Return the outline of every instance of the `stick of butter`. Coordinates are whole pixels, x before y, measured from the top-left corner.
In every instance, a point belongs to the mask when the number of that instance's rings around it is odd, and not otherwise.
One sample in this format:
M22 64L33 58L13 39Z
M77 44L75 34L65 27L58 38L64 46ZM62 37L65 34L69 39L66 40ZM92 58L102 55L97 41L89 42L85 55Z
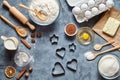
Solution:
M106 23L103 29L103 32L113 37L117 31L118 27L119 29L120 21L117 20L111 17L110 16Z

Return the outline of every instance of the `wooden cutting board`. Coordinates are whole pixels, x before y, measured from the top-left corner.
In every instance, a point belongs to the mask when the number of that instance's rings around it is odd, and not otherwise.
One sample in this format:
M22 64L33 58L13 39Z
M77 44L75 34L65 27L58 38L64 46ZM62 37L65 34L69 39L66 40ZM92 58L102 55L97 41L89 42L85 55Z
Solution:
M112 40L113 38L115 41L116 42L111 45L115 46L120 45L120 27L118 30L115 36L113 37L111 37L106 34L102 32L103 28L109 17L112 17L120 21L120 13L116 8L112 7L109 11L107 11L103 17L97 22L93 28L94 31L103 38L108 41ZM120 50L120 49L119 48L119 50Z

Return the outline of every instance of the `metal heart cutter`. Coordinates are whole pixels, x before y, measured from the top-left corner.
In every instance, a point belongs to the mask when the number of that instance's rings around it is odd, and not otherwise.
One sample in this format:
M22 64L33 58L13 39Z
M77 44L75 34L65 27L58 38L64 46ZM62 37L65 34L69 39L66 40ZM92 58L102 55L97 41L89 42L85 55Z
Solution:
M65 70L60 62L56 62L53 69L52 70L52 75L55 76L60 76L65 74Z
M72 60L67 62L67 68L73 71L76 71L77 70L78 62L77 64L77 59L72 59Z
M56 50L56 55L57 55L61 58L63 59L65 55L66 51L67 50L63 47Z

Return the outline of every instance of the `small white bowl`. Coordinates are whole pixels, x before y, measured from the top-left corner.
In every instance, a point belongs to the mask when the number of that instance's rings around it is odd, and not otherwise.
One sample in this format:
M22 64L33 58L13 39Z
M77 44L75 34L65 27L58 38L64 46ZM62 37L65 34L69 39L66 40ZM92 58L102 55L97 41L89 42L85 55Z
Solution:
M75 36L77 32L77 26L75 24L71 23L70 23L66 25L64 29L65 34L68 36ZM69 24L70 26L70 24L74 25L76 29L76 31L72 34L67 33L66 29Z

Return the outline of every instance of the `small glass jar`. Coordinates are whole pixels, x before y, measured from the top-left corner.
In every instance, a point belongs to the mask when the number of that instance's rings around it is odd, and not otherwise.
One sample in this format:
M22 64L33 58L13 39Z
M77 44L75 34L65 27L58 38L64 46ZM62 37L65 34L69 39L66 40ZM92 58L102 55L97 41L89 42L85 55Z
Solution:
M120 75L120 61L119 61L119 58L116 55L108 54L102 57L102 58L100 58L100 60L98 61L98 65L97 66L98 66L98 70L101 76L106 79L114 79L117 78ZM110 62L112 60L112 58L115 59L117 62L114 62L113 65L109 65L112 64L112 62ZM106 65L104 65L104 68L103 69L101 69L100 64L105 64L106 63ZM104 73L105 71L102 70L106 70L106 68L108 69L108 67L112 69L109 69L109 71L107 71L108 73ZM105 59L108 59L108 61L105 62ZM114 71L114 72L111 72L111 71ZM108 76L108 75L111 75L111 76ZM102 62L103 59L104 61ZM116 67L116 69L114 69ZM107 63L110 63L110 64ZM115 63L116 63L116 64ZM115 66L116 65L116 66ZM103 66L102 66L103 67ZM111 73L110 72L111 72Z
M23 67L29 64L32 59L32 56L31 55L26 53L27 52L17 52L19 53L15 54L14 61L16 64L17 65L21 67Z
M94 33L91 28L87 27L83 27L79 29L77 35L77 39L81 44L86 45L87 45L93 42L94 40Z

